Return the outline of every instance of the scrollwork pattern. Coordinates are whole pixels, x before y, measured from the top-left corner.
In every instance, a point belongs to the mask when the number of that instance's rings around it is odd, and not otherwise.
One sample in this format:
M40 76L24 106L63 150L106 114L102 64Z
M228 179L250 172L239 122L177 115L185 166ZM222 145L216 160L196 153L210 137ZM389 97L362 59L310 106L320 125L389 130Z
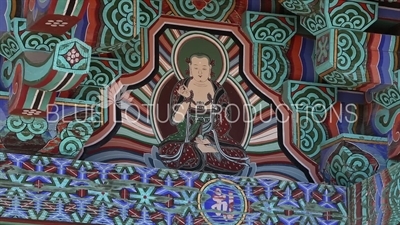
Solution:
M141 59L142 55L142 48L141 43L140 36L138 36L123 44L122 47L115 51L114 52L115 57L119 59L120 59L120 61L123 73L132 73L139 70L141 67L142 63L143 63ZM114 69L118 69L118 64L116 63L111 63L111 65Z
M102 100L100 98L102 94L101 92L101 88L100 87L90 86L81 86L77 92L76 93L74 97L77 100L90 101L96 103L101 103Z
M155 21L158 17L158 13L151 7L147 5L145 1L140 1L139 6L140 7L139 14L139 18L140 26L143 27L150 27ZM155 5L155 2L158 2L156 1L150 1L153 7L157 9L157 8L161 7L159 5Z
M67 132L68 136L75 136L77 137L84 142L86 142L91 136L93 132L93 129L90 124L86 121L74 121L70 123L69 123L67 127Z
M48 127L48 124L46 120L42 118L29 118L18 116L14 116L12 115L7 118L6 124L9 131L14 132L19 140L24 142L27 141L32 140L35 136L36 135L40 135L45 133Z
M361 31L364 31L374 20L366 10L361 7L361 3L348 1L340 6L336 7L332 10L330 14L331 22L334 27L353 29Z
M60 142L59 148L60 154L67 156L73 156L77 154L83 147L83 145L81 141L78 138L74 137L67 137Z
M61 36L54 36L50 34L42 33L35 33L26 31L22 33L20 37L23 44L24 43L24 48L31 50L37 50L46 51L50 52L54 50L57 44L62 41L67 40L67 38L65 35Z
M68 156L75 156L82 149L84 145L91 136L93 133L93 129L90 124L86 121L82 121L74 120L68 124L67 128L61 132L60 136L61 140L59 147L60 154Z
M84 82L83 83L84 85L105 86L109 85L115 78L115 73L111 68L106 65L105 64L103 60L99 59L92 59L91 61L90 68L89 72Z
M318 147L322 142L326 141L327 135L324 127L322 123L323 119L322 117L312 117L307 113L298 113L298 122L297 126L299 127L299 138L298 138L300 150L305 153L308 157L313 158L317 157L320 151Z
M133 20L133 7L134 1L126 0L108 0L103 9L102 17L106 26L101 37L103 43L107 43L112 45L121 42L125 42L129 40L133 35L134 28L132 18Z
M288 25L284 23L278 18L270 16L265 16L261 19L259 19L260 15L258 14L252 14L250 21L255 24L251 28L254 38L258 43L285 43L292 35L293 31ZM293 18L285 18L289 24L295 24L295 19Z
M292 84L291 89L293 105L296 111L303 112L312 112L312 114L323 114L327 112L336 101L336 89L332 87L323 87L327 91L323 92L318 86L307 86L299 84Z
M33 134L38 135L42 134L47 130L48 126L48 124L46 120L42 118L36 118L31 121L33 122L27 123L27 129Z
M326 20L325 15L320 12L316 13L315 13L301 19L300 24L305 28L311 33L315 35L316 35L320 32L324 31L328 26Z
M336 86L347 87L354 87L358 85L353 81L349 79L343 74L337 71L334 71L322 77L330 84L332 84Z
M264 44L260 44L259 46L261 53L260 62L260 72L259 70L261 80L268 85L271 89L278 90L282 86L284 81L289 74L289 63L287 59L283 53L283 49L278 46L273 46Z
M332 158L329 169L330 173L335 180L338 185L346 186L360 182L366 179L371 176L376 172L371 163L366 156L358 152L354 153L346 146L342 146L340 149Z
M348 30L340 30L340 31L337 37L337 65L338 69L349 74L355 73L356 71L366 63L366 51L364 47L364 44L367 38L367 33L361 32L356 32Z
M395 107L390 109L384 108L377 109L376 118L374 121L374 125L381 134L387 134L389 131L393 129L394 124L396 120L397 115L400 114L400 107Z
M308 5L316 0L285 0L281 3L283 7L289 11L298 15L307 15L311 13L312 11L310 7Z
M390 86L390 87L383 90L374 94L373 97L373 101L384 107L388 109L390 109L400 104L400 92L397 88L396 86Z
M87 119L87 122L91 125L93 129L97 129L101 127L103 123L102 119L107 120L105 112L103 112L101 107L97 106L96 108L95 106L95 111L91 117ZM105 120L104 122L106 122Z
M17 116L10 116L7 118L6 125L7 123L7 128L12 132L18 133L23 131L26 127L26 123L23 122L25 121L22 121L21 117Z
M13 62L11 61L4 61L2 65L0 67L1 68L0 73L2 75L1 78L1 82L2 84L5 88L9 88L11 85L14 78L14 73L13 71L15 66Z
M20 48L17 41L14 36L10 35L6 35L6 37L3 37L0 43L0 54L6 58L6 59L10 59L16 56L21 49Z

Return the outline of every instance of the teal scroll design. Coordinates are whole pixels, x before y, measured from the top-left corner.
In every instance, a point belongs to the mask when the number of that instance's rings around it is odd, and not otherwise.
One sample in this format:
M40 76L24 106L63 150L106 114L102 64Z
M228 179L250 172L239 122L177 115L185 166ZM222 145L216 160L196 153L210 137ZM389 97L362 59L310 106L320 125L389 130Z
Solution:
M17 138L21 141L24 142L31 140L37 135L39 135L43 134L47 131L48 125L47 121L43 118L25 117L11 115L7 119L6 124L9 131L12 132L16 133Z
M324 76L324 79L331 84L342 87L350 88L354 88L367 82L366 71L367 54L364 46L366 42L367 38L367 33L355 31L347 30L338 30L337 35L337 46L330 46L337 49L336 62L336 70Z
M55 49L58 43L60 42L68 39L65 35L59 36L55 36L50 34L44 33L37 33L25 31L20 36L21 40L24 45L25 49L31 50L35 50L51 52Z
M59 151L61 155L68 156L74 156L78 154L80 152L84 145L82 143L78 138L74 137L67 137L63 139L62 140L59 145Z
M137 35L136 37L125 43L118 49L112 54L116 57L115 58L119 59L122 69L122 73L127 73L127 74L135 72L141 69L142 63L144 63L141 58L142 56L142 49L144 52L144 45L143 47L141 43L140 35ZM113 62L111 62L111 67L112 65L113 69L118 69L119 65L119 63Z
M395 121L397 116L400 112L400 107L394 107L390 109L380 107L379 109L375 109L373 110L377 110L374 121L375 126L381 134L386 134L393 129Z
M1 83L2 83L4 87L9 88L11 85L13 81L14 77L14 73L15 61L10 61L6 60L8 61L4 61L2 65L0 66L1 70L0 69L1 79Z
M310 114L322 115L326 113L332 106L332 105L336 103L336 89L332 87L324 87L326 91L321 91L321 87L315 86L306 86L299 84L292 83L290 87L292 102L293 106L291 106L297 110L295 111L304 112L311 112Z
M341 71L345 72L350 75L350 74L357 73L362 69L365 76L365 70L366 56L366 51L364 45L367 39L368 34L363 32L356 32L349 30L340 30L340 31L337 37L337 52L338 50L337 57L337 69Z
M284 50L279 46L273 46L265 44L258 44L258 51L261 51L260 63L259 68L260 66L260 71L257 72L260 76L261 80L266 84L273 90L278 90L283 84L283 83L287 78L290 72L290 68L288 60L284 54Z
M322 122L323 122L323 117L319 115L315 115L311 116L311 113L298 113L297 117L298 124L294 126L299 126L298 146L302 152L306 154L309 158L315 159L319 156L320 152L319 145L327 140L328 135L325 127Z
M2 36L0 40L0 55L9 60L12 60L19 55L22 50L21 49L16 38L10 34L6 34Z
M326 29L328 28L328 22L327 22L324 14L320 11L318 11L306 17L302 17L300 21L300 24L312 34L315 35L322 32Z
M360 153L353 153L347 146L342 146L339 151L335 153L330 163L329 171L332 176L336 181L337 184L343 186L348 186L362 181L373 175L376 172L374 168L371 164L366 156Z
M82 121L76 120L68 124L67 128L66 129L66 133L67 133L69 137L74 136L78 138L83 142L84 142L88 141L94 131L90 123L87 122L92 120L89 118L88 118L88 121L86 121Z
M312 13L313 10L311 9L309 5L314 2L320 0L284 0L281 4L284 8L293 13L298 15L302 15L304 16Z
M84 85L88 85L99 86L104 87L111 84L113 82L119 77L121 72L120 69L116 70L115 70L109 66L110 60L114 63L119 64L119 61L111 59L105 58L92 58L90 65L89 72L82 84Z
M336 102L336 98L337 88L329 85L317 85L305 82L295 81L289 80L284 83L282 91L282 98L285 103L291 110L293 114L292 121L293 143L297 145L297 147L309 157L315 160L318 160L320 151L319 145L327 140L328 134L326 127L324 123L327 117L326 114Z
M131 0L108 0L103 9L102 16L105 26L101 34L100 38L101 42L107 45L113 45L121 42L125 42L132 38L134 33L134 28L133 19L134 13L133 11L135 2Z
M395 86L393 85L389 87L374 94L373 95L373 101L385 108L390 109L391 109L399 105L400 105L400 92L398 88Z
M282 43L283 44L287 43L294 34L295 33L296 19L295 17L288 17L290 16L282 17L277 17L276 15L272 16L267 14L267 15L253 13L249 14L250 18L250 24L254 24L251 27L251 32L255 42L259 43L272 44ZM282 22L283 19L286 23Z
M351 80L344 75L344 74L337 71L334 71L324 76L322 78L330 84L332 84L336 86L345 87L354 87L358 85L352 80Z
M74 120L68 124L67 128L62 131L60 135L61 141L59 145L59 150L61 155L70 156L74 156L80 152L84 145L89 139L93 133L93 129L90 124L86 121L80 121Z
M175 13L179 16L204 20L204 19L211 20L219 22L223 22L228 17L230 12L235 5L235 0L228 0L210 1L206 4L205 4L203 8L196 8L192 1L182 0L168 0L169 4L171 4L171 8L175 11ZM203 2L206 3L206 1Z
M140 26L146 28L148 28L156 21L160 14L159 12L161 12L161 0L157 1L148 1L150 2L144 1L140 1L139 4L139 8L140 8L139 12L139 16ZM150 5L147 5L147 3L150 3Z
M364 31L371 25L376 21L378 7L378 3L363 3L357 2L347 1L339 6L335 6L339 3L337 0L330 2L330 7L334 8L332 9L329 15L332 25L333 26L339 28L354 29L352 30ZM360 5L365 5L366 10Z

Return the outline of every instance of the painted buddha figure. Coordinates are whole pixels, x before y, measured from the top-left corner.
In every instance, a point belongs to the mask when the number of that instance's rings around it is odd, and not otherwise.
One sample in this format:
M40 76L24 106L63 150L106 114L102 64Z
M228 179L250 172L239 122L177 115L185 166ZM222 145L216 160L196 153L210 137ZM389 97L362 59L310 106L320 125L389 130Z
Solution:
M231 126L230 125L229 99L226 92L222 86L216 82L212 80L212 70L214 62L205 54L193 54L187 61L189 69L187 71L188 77L183 79L176 84L171 95L171 123L177 126L178 132L168 136L159 146L159 156L164 164L168 167L174 169L192 170L230 174L237 174L245 167L247 158L245 152L238 142L232 139L229 134Z

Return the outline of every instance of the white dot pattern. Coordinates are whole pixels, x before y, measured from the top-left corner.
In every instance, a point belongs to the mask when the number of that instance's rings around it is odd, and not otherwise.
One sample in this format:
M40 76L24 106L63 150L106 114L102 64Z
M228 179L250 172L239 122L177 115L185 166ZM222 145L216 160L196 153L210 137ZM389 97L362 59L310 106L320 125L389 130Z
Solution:
M32 116L37 116L42 114L42 111L34 109L24 109L22 112L23 115Z
M64 22L63 20L48 20L45 24L52 27L64 27L69 24L67 23L69 22Z
M79 56L80 58L80 53L75 50L77 49L73 49L71 50L67 53L67 57L66 58L68 62L69 60L69 63L73 65L74 64L79 62L80 61Z

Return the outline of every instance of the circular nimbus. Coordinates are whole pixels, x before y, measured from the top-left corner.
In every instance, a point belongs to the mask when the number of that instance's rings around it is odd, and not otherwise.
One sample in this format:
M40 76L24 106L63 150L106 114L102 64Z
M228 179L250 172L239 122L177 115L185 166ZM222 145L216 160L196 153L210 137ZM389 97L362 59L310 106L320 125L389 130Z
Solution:
M177 76L179 80L183 79L188 76L185 71L188 69L188 61L192 55L201 54L207 55L213 62L212 72L214 73L213 80L221 84L223 84L227 77L229 72L229 59L227 51L223 45L216 37L205 32L197 31L192 31L186 33L179 38L175 43L172 50L172 67L176 76Z

